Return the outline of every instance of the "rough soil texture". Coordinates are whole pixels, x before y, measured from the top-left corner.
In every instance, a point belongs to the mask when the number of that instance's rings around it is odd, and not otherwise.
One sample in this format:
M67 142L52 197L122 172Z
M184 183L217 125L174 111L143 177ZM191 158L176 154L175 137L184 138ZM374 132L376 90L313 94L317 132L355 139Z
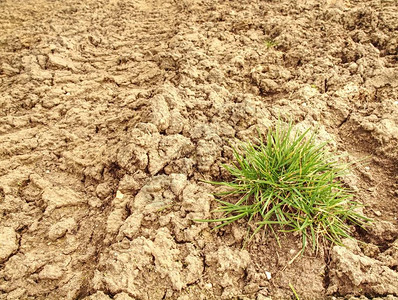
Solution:
M398 6L396 0L354 1L150 0L24 1L0 0L0 299L83 299L87 300L234 299L287 299L294 296L288 284L293 285L301 299L373 298L398 299ZM329 140L329 147L338 153L346 153L350 162L369 156L368 166L359 166L343 181L356 191L356 199L364 205L364 213L375 220L367 232L353 228L353 233L362 243L350 242L347 247L324 245L318 254L310 253L289 264L300 248L300 236L282 235L280 248L270 233L260 236L244 250L245 224L237 224L218 231L211 231L212 225L192 221L212 216L214 188L201 179L228 180L220 164L231 161L230 140L255 138L256 128L266 131L279 117L293 119L299 128L318 127L321 140Z

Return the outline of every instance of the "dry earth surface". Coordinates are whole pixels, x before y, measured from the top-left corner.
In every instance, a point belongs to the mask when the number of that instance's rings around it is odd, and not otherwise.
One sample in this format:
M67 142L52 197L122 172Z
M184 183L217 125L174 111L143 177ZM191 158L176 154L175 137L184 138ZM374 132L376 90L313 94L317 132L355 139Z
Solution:
M294 296L289 284L294 287L301 299L398 299L398 5L396 0L309 1L205 0L48 0L0 1L0 299L158 300L163 299L288 299ZM353 235L361 242L349 242L346 247L323 245L318 253L307 252L303 257L289 264L300 248L300 236L282 235L280 248L271 234L264 233L246 248L242 248L245 232L244 223L211 232L212 226L192 219L214 217L213 186L203 183L202 179L229 180L220 164L231 161L230 140L255 138L256 128L266 131L279 117L292 119L299 128L319 128L319 139L329 141L328 148L340 154L347 153L349 162L368 157L368 164L359 166L342 180L355 191L355 198L364 205L364 213L375 220L367 232L353 227Z

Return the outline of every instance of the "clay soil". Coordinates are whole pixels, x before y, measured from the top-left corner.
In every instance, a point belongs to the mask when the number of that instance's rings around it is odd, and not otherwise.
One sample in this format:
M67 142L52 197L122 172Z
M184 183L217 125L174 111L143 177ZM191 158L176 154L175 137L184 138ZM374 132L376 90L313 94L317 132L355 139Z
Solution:
M48 0L0 1L0 299L83 299L87 300L234 299L294 299L293 287L301 299L398 299L398 5L396 0L297 0L266 1L248 0ZM355 192L355 199L364 205L363 212L374 221L367 231L352 227L352 233L359 241L346 241L346 248L323 243L317 254L309 251L291 263L301 246L299 235L280 234L280 247L270 232L261 233L247 248L242 248L246 232L244 221L212 232L213 225L192 220L218 216L212 211L216 206L212 193L217 189L201 180L230 180L221 165L232 161L230 142L255 138L257 129L266 132L279 118L293 121L299 129L317 128L319 141L328 141L328 148L338 154L345 154L350 163L367 157L366 164L358 164L341 180Z

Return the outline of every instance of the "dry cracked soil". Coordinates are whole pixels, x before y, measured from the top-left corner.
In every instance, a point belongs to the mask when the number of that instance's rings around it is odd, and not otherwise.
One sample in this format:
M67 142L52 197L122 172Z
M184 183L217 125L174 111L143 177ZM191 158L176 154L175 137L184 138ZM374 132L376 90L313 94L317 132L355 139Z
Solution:
M267 0L28 0L24 1L0 0L0 299L82 299L86 300L235 299L247 300L294 299L293 287L300 299L398 299L398 4L396 0ZM363 212L375 220L367 231L351 228L358 241L347 242L346 247L323 244L318 254L310 252L290 263L300 248L300 236L281 234L279 247L272 234L265 232L243 249L246 227L240 223L212 232L213 225L192 220L213 217L215 187L202 180L229 180L221 165L232 161L230 141L253 139L257 129L266 132L279 118L291 119L300 129L318 128L320 140L328 141L328 147L351 162L367 157L367 165L359 165L342 179L355 193L355 199L364 205Z

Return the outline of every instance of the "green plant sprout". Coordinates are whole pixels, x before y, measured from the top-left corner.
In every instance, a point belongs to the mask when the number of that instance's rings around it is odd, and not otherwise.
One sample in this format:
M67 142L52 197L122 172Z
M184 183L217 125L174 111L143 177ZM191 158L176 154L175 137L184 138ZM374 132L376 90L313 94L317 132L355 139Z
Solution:
M293 293L296 300L300 300L300 299L296 291L291 283L289 283L289 287L290 287Z
M232 182L208 182L213 184L227 187L226 191L215 194L216 198L220 205L214 212L223 213L222 217L214 219L195 220L202 222L222 222L214 228L220 228L241 219L246 219L248 223L248 230L252 232L248 241L262 229L268 228L273 232L278 242L278 232L298 232L302 239L302 254L310 240L312 244L313 250L317 250L320 243L324 238L341 246L343 238L351 238L348 222L363 227L369 219L356 211L360 205L353 200L352 194L339 179L348 170L349 164L341 164L337 161L339 157L330 155L325 149L326 143L318 145L315 142L315 133L309 134L309 129L303 133L293 133L292 123L283 127L280 121L274 130L270 130L265 137L261 135L256 143L248 142L241 142L233 149L236 162L231 165L222 165L234 177Z
M269 49L274 47L278 45L278 43L276 41L272 40L266 40L265 43L266 48Z

